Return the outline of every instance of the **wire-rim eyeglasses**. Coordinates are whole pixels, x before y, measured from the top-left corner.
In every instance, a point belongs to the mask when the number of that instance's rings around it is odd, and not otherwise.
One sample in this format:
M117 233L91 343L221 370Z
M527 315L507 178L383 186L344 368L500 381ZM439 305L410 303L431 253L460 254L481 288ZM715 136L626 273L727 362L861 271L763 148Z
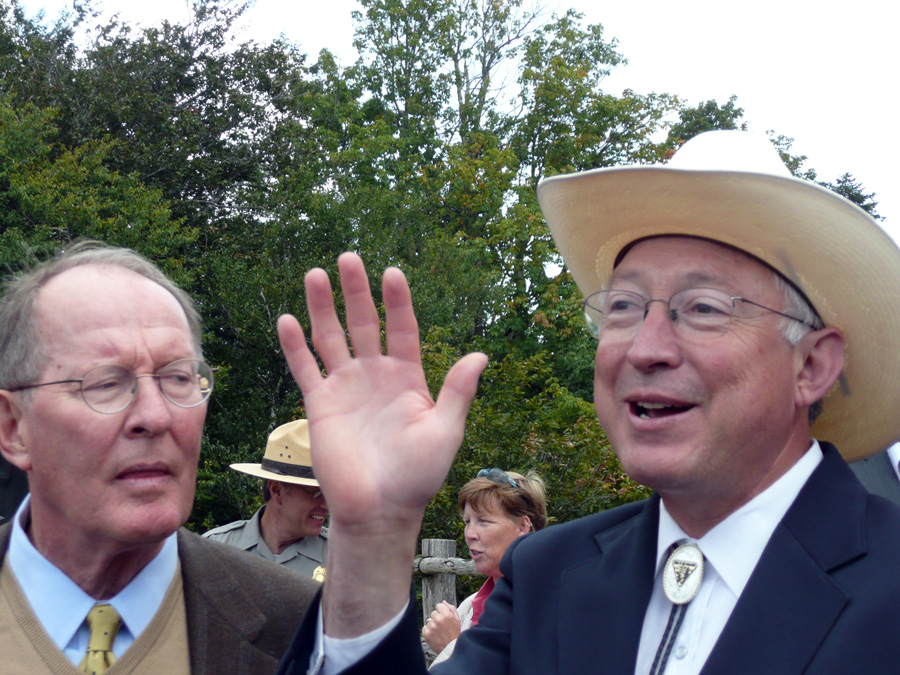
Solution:
M595 338L604 335L625 339L634 336L648 314L651 303L658 302L667 305L667 314L678 332L683 336L707 338L719 336L728 331L740 305L751 305L799 323L813 330L819 330L821 326L742 297L732 295L719 289L701 287L686 289L676 292L667 300L660 298L646 298L636 292L616 289L602 290L588 296L583 302L585 319L589 330Z
M12 387L9 391L19 391L60 384L78 383L82 399L95 412L108 415L115 414L128 408L136 397L138 380L142 378L155 378L164 397L179 408L195 408L209 399L214 387L213 369L200 359L179 359L164 366L152 374L138 375L128 367L112 364L98 366L89 370L83 377Z

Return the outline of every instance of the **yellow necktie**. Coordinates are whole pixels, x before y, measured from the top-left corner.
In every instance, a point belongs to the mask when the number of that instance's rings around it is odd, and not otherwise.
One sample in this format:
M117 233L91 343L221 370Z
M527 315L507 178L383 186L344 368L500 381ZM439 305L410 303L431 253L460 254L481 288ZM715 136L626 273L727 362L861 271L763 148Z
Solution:
M97 603L90 611L86 620L91 631L88 645L85 656L80 666L80 670L90 675L98 675L104 672L115 663L115 657L112 651L112 645L121 624L121 620L115 609L107 603Z

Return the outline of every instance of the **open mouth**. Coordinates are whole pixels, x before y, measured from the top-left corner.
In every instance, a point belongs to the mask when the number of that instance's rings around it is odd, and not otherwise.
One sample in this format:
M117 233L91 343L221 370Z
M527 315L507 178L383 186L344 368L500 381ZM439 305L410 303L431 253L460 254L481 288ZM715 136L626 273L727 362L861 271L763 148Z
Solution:
M693 407L692 405L675 405L659 403L638 401L630 403L631 413L642 419L654 419L667 417L682 413Z

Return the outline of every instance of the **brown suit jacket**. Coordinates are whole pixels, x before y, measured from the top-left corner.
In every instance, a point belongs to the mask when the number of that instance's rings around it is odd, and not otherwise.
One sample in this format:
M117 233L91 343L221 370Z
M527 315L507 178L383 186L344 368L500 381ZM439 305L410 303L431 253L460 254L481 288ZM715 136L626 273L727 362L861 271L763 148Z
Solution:
M283 569L276 564L234 548L206 540L183 528L177 533L185 600L192 675L269 675L273 673L320 584ZM8 547L11 524L0 525L0 565Z

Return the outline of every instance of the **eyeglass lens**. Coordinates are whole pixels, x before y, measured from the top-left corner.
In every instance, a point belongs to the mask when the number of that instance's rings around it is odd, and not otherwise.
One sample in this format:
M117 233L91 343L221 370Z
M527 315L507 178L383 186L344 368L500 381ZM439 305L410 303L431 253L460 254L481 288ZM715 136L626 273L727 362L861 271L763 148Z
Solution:
M711 336L719 335L729 328L735 308L734 299L727 292L709 288L692 288L677 292L667 301L660 299L646 299L639 294L630 291L610 290L600 291L591 295L585 302L585 318L591 332L596 336L602 333L612 338L632 337L642 323L653 301L667 304L669 315L677 330L690 335Z
M171 363L152 375L136 375L131 369L117 365L104 365L90 370L84 377L81 384L82 395L86 403L95 411L106 414L116 413L128 407L136 395L138 379L148 377L156 379L164 396L175 405L186 408L198 406L208 399L213 389L213 376L211 368L203 361L192 359L183 359Z
M302 490L307 494L314 500L320 499L324 495L321 489L310 487L301 487Z

